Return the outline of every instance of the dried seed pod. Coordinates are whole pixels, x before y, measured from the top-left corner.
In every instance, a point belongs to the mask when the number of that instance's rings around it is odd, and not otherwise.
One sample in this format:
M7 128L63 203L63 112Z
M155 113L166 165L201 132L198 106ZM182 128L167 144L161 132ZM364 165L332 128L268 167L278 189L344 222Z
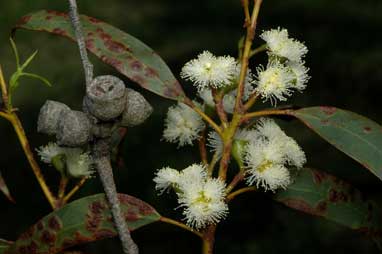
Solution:
M127 127L131 127L139 125L143 123L151 114L153 110L152 106L151 106L145 98L138 92L128 88L126 88L127 92L127 96L126 101L125 110L123 113L122 118L121 125Z
M90 134L91 124L89 119L85 113L79 111L69 110L71 111L66 111L61 114L58 124L58 130L56 136L58 144L61 145L73 147L74 146L80 146L86 144L90 139Z
M101 76L95 78L87 89L85 98L84 99L84 103L90 113L96 117L101 120L106 121L113 119L121 115L125 108L126 94L125 86L122 80L116 77L109 75Z
M70 111L70 108L64 104L59 102L49 100L48 99L42 107L41 107L38 119L38 127L37 125L38 132L43 133L50 135L56 134L61 113L68 111Z
M104 138L111 137L113 129L114 123L101 123L95 124L93 123L91 127L91 134L95 137L100 138Z

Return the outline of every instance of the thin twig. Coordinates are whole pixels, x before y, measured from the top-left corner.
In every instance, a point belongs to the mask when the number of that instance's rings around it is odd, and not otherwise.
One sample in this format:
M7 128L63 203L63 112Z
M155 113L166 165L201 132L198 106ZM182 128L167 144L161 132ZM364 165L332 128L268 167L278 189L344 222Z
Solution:
M247 101L244 106L244 111L246 111L250 109L255 103L256 102L258 97L258 93L256 91L252 94L251 95Z
M138 246L136 245L131 237L126 221L122 213L113 176L112 167L110 162L109 141L107 140L99 140L95 142L93 148L94 164L99 174L112 213L116 229L117 229L124 253L129 254L139 254Z
M202 164L208 165L207 151L206 148L206 134L207 128L204 128L204 131L203 129L202 134L198 141L199 147L199 149L201 160L204 163Z
M70 192L66 194L66 195L63 199L63 203L67 203L70 199L84 184L88 178L87 177L83 177L78 183L74 186Z
M242 113L242 96L244 93L244 85L248 67L248 62L252 44L255 35L255 31L257 24L257 20L262 1L263 0L255 0L255 5L254 3L253 11L251 16L250 23L247 22L248 18L247 11L245 11L245 20L247 25L247 31L242 58L240 76L238 86L238 91L236 100L234 113ZM243 7L248 9L248 0L243 0Z
M241 170L233 179L229 185L227 186L226 191L228 193L230 193L236 186L236 185L242 181L244 177L244 174Z
M244 122L249 120L252 118L263 116L272 115L289 115L291 114L291 110L263 110L261 111L251 112L244 115L242 119L241 118L242 122Z
M213 100L214 100L216 111L222 124L224 129L227 128L228 124L228 120L226 112L225 112L223 103L224 93L223 91L218 92L216 89L212 89Z
M88 88L93 78L93 66L88 57L86 47L85 41L78 11L76 0L69 0L70 8L70 16L72 25L74 29L78 44L81 58L83 65L84 70L86 79L86 85Z
M227 201L228 202L232 200L237 196L239 195L247 192L256 191L257 189L257 188L253 186L251 187L246 187L236 190L236 191L229 194L226 199Z
M222 131L220 127L207 115L191 101L191 100L187 98L184 100L184 104L188 105L190 107L204 119L219 135L220 136L222 137Z
M29 142L26 136L25 132L19 119L16 114L13 111L9 116L9 120L14 128L18 137L20 143L26 156L34 174L40 185L48 201L53 209L57 209L56 203L56 199L47 185L43 175L39 166L34 157L33 153L30 148Z
M0 66L0 83L2 96L4 105L8 105L8 93L6 84L3 73L1 65Z
M191 228L183 223L180 222L166 217L161 216L160 221L166 223L171 224L184 229L200 237L203 237L203 234Z

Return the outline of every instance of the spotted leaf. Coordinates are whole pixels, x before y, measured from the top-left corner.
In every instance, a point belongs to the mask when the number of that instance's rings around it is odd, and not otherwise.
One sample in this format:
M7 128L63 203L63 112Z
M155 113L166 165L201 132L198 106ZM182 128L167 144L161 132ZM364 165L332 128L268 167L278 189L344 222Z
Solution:
M44 217L20 236L3 254L29 253L30 254L50 254L59 253L63 250L72 246L99 240L105 238L117 236L117 232L114 226L113 219L106 200L104 194L99 194L90 196L77 200L50 214ZM119 194L119 199L121 203L121 208L123 212L130 230L134 230L141 227L159 220L160 216L153 208L144 202L131 196Z
M296 177L294 182L285 190L279 192L272 197L276 200L291 208L335 222L344 226L368 234L380 247L382 242L382 210L372 201L365 198L360 191L354 188L349 184L321 171L310 169L302 169Z
M103 61L144 88L169 99L180 100L184 99L184 93L179 83L163 60L153 50L136 38L100 20L83 15L81 15L81 22L83 27L87 49ZM23 29L47 32L68 38L75 42L75 36L69 19L68 14L55 11L42 10L24 16L18 22L14 30L19 29Z

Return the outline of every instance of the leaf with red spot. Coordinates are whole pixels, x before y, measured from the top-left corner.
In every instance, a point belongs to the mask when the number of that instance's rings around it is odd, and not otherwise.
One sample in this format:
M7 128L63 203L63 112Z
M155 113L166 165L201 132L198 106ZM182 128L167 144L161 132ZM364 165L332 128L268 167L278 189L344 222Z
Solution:
M12 242L2 239L0 239L0 254L4 254L6 249L8 249L12 244Z
M371 120L365 117L352 112L332 107L309 107L290 112L290 114L296 117L327 141L346 154L360 163L369 170L381 180L382 180L382 126Z
M349 184L330 175L321 171L310 169L302 169L296 177L293 183L285 190L277 192L273 197L276 201L280 202L289 207L309 214L321 217L357 231L365 233L371 237L379 246L382 246L382 210L372 201L365 198L360 191L354 188Z
M163 60L153 50L136 38L104 22L94 18L83 15L81 15L81 22L83 27L87 49L103 61L144 88L164 97L177 100L181 100L185 97L184 92L179 83ZM41 10L24 16L18 22L15 29L23 29L47 32L66 37L75 42L75 37L68 15L65 13L54 11Z
M62 208L51 213L43 218L21 235L3 254L11 254L15 253L22 254L51 254L58 253L67 248L77 245L95 241L105 238L117 236L117 232L114 225L107 201L104 194L98 194L80 199L68 204ZM131 231L159 220L160 216L151 206L144 202L131 196L123 194L119 194L119 199L121 203L121 208L127 222L128 226Z
M11 195L9 190L5 182L3 177L2 176L0 171L0 190L11 202L15 202L12 196Z

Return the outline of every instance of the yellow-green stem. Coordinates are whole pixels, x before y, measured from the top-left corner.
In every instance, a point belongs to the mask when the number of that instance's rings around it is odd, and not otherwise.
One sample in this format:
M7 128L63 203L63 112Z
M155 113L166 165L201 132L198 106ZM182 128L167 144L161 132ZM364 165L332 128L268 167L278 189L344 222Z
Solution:
M218 136L222 136L222 131L220 127L207 115L190 100L191 99L186 98L184 101L184 103L190 107L197 113L201 116L203 120L204 120L220 135Z
M166 217L161 216L160 221L166 223L171 224L186 230L202 238L203 236L203 234L191 228L183 223L180 222Z
M204 254L213 254L213 250L215 239L215 237L216 225L210 225L206 230L203 235L203 239L202 252Z
M242 117L242 122L250 120L252 118L263 116L272 115L289 115L291 114L291 110L279 110L275 109L277 110L265 110L254 112L249 113L245 114L243 118Z
M237 196L244 193L254 191L258 190L257 189L257 188L253 186L251 187L245 187L237 190L229 194L226 199L227 201L228 202L232 200Z
M33 153L31 150L28 139L27 138L25 132L19 119L17 115L13 112L12 113L8 113L9 115L9 120L14 128L17 135L20 143L26 156L34 174L42 189L49 203L53 209L57 209L56 203L56 199L47 185L43 175L39 166L37 162L34 157Z
M235 104L234 114L239 113L243 113L242 102L242 98L244 91L244 85L248 67L249 58L251 50L253 40L255 35L255 31L257 24L257 20L261 5L262 0L255 0L255 2L250 20L248 24L248 16L247 12L248 6L248 1L244 0L243 5L245 12L245 19L247 30L246 38L245 39L244 48L241 60L241 68L238 86L238 92Z
M84 177L78 182L77 183L72 189L69 193L68 192L64 198L63 197L63 202L64 204L68 202L73 195L82 187L88 178L86 177Z

